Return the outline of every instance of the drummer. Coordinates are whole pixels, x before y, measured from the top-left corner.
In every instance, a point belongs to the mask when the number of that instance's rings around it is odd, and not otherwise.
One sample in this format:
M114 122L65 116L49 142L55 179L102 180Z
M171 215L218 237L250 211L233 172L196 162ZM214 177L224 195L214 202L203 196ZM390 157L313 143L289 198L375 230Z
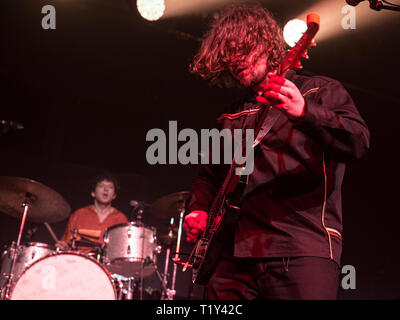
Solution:
M61 240L56 243L57 248L66 251L74 248L71 248L74 230L78 230L75 234L78 245L76 249L81 253L86 254L93 252L94 248L89 241L94 242L100 245L104 244L103 238L105 230L115 225L129 223L126 215L112 206L112 202L117 196L119 189L119 182L114 176L107 173L103 173L93 178L91 196L93 199L93 204L81 208L72 213L70 217L66 228Z

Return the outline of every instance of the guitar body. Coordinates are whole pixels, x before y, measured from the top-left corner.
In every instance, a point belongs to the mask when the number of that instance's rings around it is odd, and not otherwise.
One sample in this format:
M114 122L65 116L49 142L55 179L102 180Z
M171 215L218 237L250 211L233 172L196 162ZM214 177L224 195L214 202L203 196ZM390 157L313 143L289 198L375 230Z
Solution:
M228 193L220 207L214 216L215 220L197 242L194 257L192 279L194 284L206 284L214 271L226 243L226 240L229 239L234 231L234 228L240 216L240 197L247 183L247 176L237 176L233 179L238 179L236 188L229 193Z
M239 169L233 160L229 171L217 195L214 200L208 215L208 219L206 229L196 244L193 259L193 267L192 281L196 284L206 284L212 275L223 251L226 240L230 238L232 232L234 232L234 227L240 216L240 203L241 195L247 183L247 176L236 175L236 169ZM313 39L319 28L319 15L310 13L307 17L307 30L293 48L289 52L278 68L277 75L284 76L289 69L297 68L301 68L301 57L307 57L307 49L314 45ZM254 130L255 132L254 137L257 137L261 127L268 113L268 108L265 107ZM249 141L253 145L254 141Z

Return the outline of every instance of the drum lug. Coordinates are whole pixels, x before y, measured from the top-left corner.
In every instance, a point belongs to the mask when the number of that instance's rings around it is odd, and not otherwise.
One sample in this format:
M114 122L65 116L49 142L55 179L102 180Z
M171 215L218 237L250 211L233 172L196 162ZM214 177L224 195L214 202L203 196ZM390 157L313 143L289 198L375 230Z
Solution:
M155 251L154 249L155 254L160 254L162 249L162 248L159 244L155 249Z

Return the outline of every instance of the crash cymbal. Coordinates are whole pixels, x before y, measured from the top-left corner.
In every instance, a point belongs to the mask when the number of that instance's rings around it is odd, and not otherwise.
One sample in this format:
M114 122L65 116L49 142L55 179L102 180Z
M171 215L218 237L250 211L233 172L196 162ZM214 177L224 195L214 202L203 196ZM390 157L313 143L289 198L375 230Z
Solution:
M51 223L62 221L68 217L71 211L70 206L60 194L48 187L36 181L25 178L1 176L0 179L0 211L15 218L21 219L23 215L23 207L20 205L25 202L29 203L29 208L26 220L37 223L42 223L46 222Z
M185 208L186 204L186 200L189 198L190 192L188 191L179 192L167 195L155 201L152 205L151 210L151 214L158 217L165 218L179 218L181 210Z

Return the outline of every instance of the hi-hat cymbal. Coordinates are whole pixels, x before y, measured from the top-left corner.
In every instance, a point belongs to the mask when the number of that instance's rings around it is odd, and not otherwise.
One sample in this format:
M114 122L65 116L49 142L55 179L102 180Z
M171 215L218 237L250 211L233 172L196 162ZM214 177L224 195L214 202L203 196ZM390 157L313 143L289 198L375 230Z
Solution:
M28 203L29 207L26 220L37 223L42 223L46 222L51 223L62 221L68 217L71 211L70 206L60 194L48 187L36 181L25 178L1 176L0 179L0 211L15 218L22 219L24 208L22 207L22 203Z
M175 244L177 240L177 235L175 234L171 235L167 234L162 234L164 235L157 236L157 240L158 239L164 244L168 246Z
M186 201L189 197L190 193L189 191L183 191L181 192L173 193L165 196L155 201L152 205L151 210L151 214L158 217L165 218L179 218L180 212L184 209L186 205Z

